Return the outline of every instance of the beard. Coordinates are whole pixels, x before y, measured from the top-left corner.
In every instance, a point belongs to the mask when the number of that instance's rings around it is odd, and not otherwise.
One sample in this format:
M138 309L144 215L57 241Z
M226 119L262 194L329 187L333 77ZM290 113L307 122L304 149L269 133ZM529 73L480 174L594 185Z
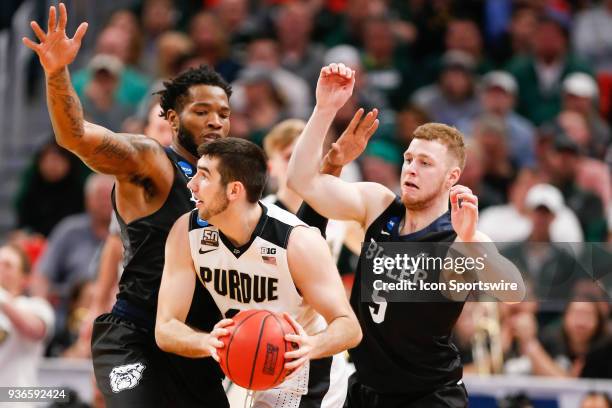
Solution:
M411 197L408 197L404 194L402 194L401 200L404 205L408 210L415 211L419 211L431 206L446 189L444 187L444 181L441 181L436 189L422 197L415 198Z
M210 199L210 204L204 203L204 206L201 207L198 212L200 219L205 220L210 220L212 217L221 213L227 209L229 205L229 201L226 195L225 196L225 191L220 191L211 201Z
M198 146L195 141L196 139L194 135L188 130L184 127L182 123L179 123L179 128L177 138L178 136L178 143L184 148L192 155L197 158L199 157L198 150Z

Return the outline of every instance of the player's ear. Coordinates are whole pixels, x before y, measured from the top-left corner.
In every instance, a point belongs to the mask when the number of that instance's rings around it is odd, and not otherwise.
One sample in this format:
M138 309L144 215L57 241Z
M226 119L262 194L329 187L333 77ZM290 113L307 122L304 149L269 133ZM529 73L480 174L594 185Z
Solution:
M449 188L453 186L458 183L459 180L461 175L461 169L457 166L451 168L447 175L447 186L445 187Z
M176 134L178 133L180 123L178 114L175 110L171 109L167 112L166 118L169 122L171 126L173 133Z
M238 199L243 192L245 192L245 190L244 186L241 182L237 181L232 182L228 183L226 190L228 200L232 201Z

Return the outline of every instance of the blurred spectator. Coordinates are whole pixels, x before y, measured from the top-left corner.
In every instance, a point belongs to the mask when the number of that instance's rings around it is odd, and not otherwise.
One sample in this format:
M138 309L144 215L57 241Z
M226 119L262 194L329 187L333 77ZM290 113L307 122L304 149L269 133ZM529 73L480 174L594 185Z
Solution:
M296 118L306 118L309 114L312 107L312 94L308 85L304 79L281 67L278 43L273 38L260 37L252 40L248 45L246 67L242 71L237 81L233 83L232 106L233 110L232 115L236 112L245 112L249 109L243 82L247 82L254 76L262 74L272 79L275 88L283 98L289 116Z
M194 45L192 41L186 34L175 31L168 31L160 34L157 38L156 45L155 63L153 62L157 68L155 74L156 78L168 79L179 74L178 66L180 58L186 55L192 54L194 49Z
M94 293L94 285L93 281L83 281L76 284L71 290L68 307L68 313L65 325L56 333L48 349L47 354L52 357L81 358L91 358L91 345L89 341L79 341L79 335L81 327L87 316L92 305Z
M602 119L597 108L597 101L599 93L597 84L591 76L583 73L572 73L563 82L563 109L576 112L583 116L588 126L590 137L585 144L585 153L590 156L599 159L603 159L610 144L611 138L610 128Z
M107 128L120 128L124 120L136 111L136 105L129 106L122 103L118 100L118 94L123 66L122 62L117 58L111 55L98 54L92 59L88 65L91 75L90 81L85 85L83 98L81 98L84 114L87 120L98 124Z
M538 310L538 302L532 300L513 304L497 303L499 311L500 329L500 338L504 361L502 371L504 374L515 375L528 375L532 373L532 364L528 357L522 352L520 344L520 336L526 338L537 333L536 314ZM533 299L533 295L528 295L530 299Z
M387 103L395 108L401 107L406 101L406 96L413 91L417 84L409 83L414 76L411 72L407 50L395 38L391 28L392 21L389 17L380 16L367 18L364 23L363 43L364 47L362 59L363 68L367 75L368 85L386 95Z
M531 334L523 336L521 345L524 352L530 359L534 370L534 374L561 377L578 377L583 367L586 355L593 346L602 339L605 333L605 319L601 314L595 302L577 301L571 301L567 305L563 315L561 328L553 326L544 330L541 336L541 341Z
M279 8L275 21L276 35L278 39L280 48L281 62L283 67L304 79L311 89L315 89L321 67L323 66L323 58L325 50L321 46L311 42L311 34L313 27L313 13L310 7L305 2L287 2Z
M379 16L385 14L388 10L386 3L382 0L347 0L344 12L337 14L339 20L334 22L324 41L329 48L341 44L346 44L358 47L362 47L364 38L364 28L367 18L373 16Z
M25 296L26 287L30 272L30 264L25 254L19 247L12 245L5 245L0 247L0 367L0 383L4 387L8 386L21 387L31 387L37 384L38 367L43 354L45 341L51 337L54 325L54 316L53 311L49 304L42 298Z
M581 373L581 377L586 378L599 378L612 379L612 366L609 361L612 361L612 337L609 336L600 343L600 344L593 346L586 356L584 367Z
M162 68L157 65L157 61L164 59L163 54L167 54L162 48L162 44L161 39L164 34L171 31L174 27L176 23L178 15L172 0L144 0L142 8L141 16L143 35L142 45L143 51L142 66L150 76L166 78L168 77ZM166 42L165 44L168 49L171 45ZM177 38L177 42L182 41ZM163 66L163 63L158 64Z
M362 159L362 175L364 181L376 182L385 186L395 193L400 194L399 176L403 160L402 151L394 144L390 141L377 139L370 141L367 146Z
M520 169L525 166L531 166L535 165L534 140L534 129L532 124L513 110L518 90L516 82L511 75L503 71L493 71L482 77L482 87L479 94L481 108L484 115L493 115L498 117L504 122L509 150L510 158L515 166ZM478 119L467 118L458 122L458 127L467 138L473 136L474 124Z
M73 155L66 150L57 145L55 141L51 141L43 146L34 156L31 164L22 175L19 189L15 202L15 207L17 215L17 227L26 229L47 236L56 224L66 217L83 211L84 207L83 188L85 171ZM44 205L41 205L40 199L44 199Z
M328 65L332 63L342 63L355 71L355 85L353 95L356 99L357 106L361 107L368 111L376 108L382 113L378 116L384 116L388 106L387 99L385 93L374 87L368 79L368 74L364 69L359 52L355 47L348 45L338 45L327 50L324 57L323 65Z
M483 40L477 23L473 20L465 18L455 18L448 23L445 39L446 51L455 50L464 52L471 56L475 64L475 71L479 74L483 74L493 69L492 65L484 53L483 46Z
M504 197L487 183L484 182L484 163L483 150L478 142L471 140L466 145L466 162L460 178L459 183L471 189L478 198L478 208L481 211L491 206L504 204Z
M202 11L191 18L189 29L189 34L194 43L196 55L205 63L212 66L227 82L231 82L236 79L241 68L239 64L231 57L229 40L220 22L212 13Z
M449 51L443 57L443 67L438 82L420 89L415 92L412 97L412 103L424 109L433 121L455 126L461 119L475 116L479 109L475 93L474 62L471 56L461 51Z
M106 27L115 27L127 33L128 42L127 47L127 54L124 62L126 65L141 69L142 65L143 34L142 34L138 18L131 10L121 9L113 13Z
M607 165L601 161L587 156L585 154L589 149L592 139L588 125L584 117L580 114L574 111L563 111L558 116L556 122L558 128L551 137L560 140L568 139L577 146L580 156L577 168L576 182L580 187L597 195L605 206L609 205L612 194L612 184L611 175Z
M544 181L543 176L532 169L522 169L510 187L508 195L510 200L508 204L489 207L479 215L479 229L490 237L495 242L516 242L526 240L532 229L531 222L527 215L529 210L526 205L525 198L533 186ZM575 213L564 204L556 213L555 218L552 222L549 235L552 242L583 242L583 236L581 227ZM544 194L558 196L547 188L549 192Z
M37 267L36 286L32 288L37 295L50 298L57 302L56 309L58 321L58 327L62 327L65 322L69 297L72 288L81 281L95 278L95 261L100 245L106 237L112 209L111 202L111 192L114 182L112 177L93 173L88 179L85 188L85 199L86 213L71 216L66 218L55 227L50 235L47 247Z
M288 119L275 126L265 137L263 141L264 150L268 159L269 174L277 188L276 193L263 199L295 214L296 214L302 202L302 198L293 191L287 187L287 167L297 139L305 127L305 122L298 119Z
M498 66L502 66L509 62L513 57L522 57L526 56L530 53L533 34L536 29L538 16L536 10L529 6L517 4L515 1L510 23L507 30L498 41L493 44L489 50L490 54Z
M550 303L552 307L568 298L572 291L574 284L580 277L577 260L571 255L571 248L565 249L562 243L556 244L552 242L551 236L552 224L556 217L563 207L563 198L556 188L547 184L537 184L529 190L525 200L526 213L531 225L531 230L526 240L522 243L513 245L503 250L504 254L512 261L532 284L534 295L540 300Z
M575 16L572 34L573 45L576 53L586 60L590 61L594 69L598 72L608 72L612 71L612 0L602 0L601 4L580 12Z
M247 117L250 129L249 139L261 146L264 136L275 124L288 117L289 113L287 109L287 100L285 96L277 86L270 72L260 69L244 70L240 77L240 85L243 89L244 95L244 113Z
M601 200L594 194L581 188L577 183L577 178L582 157L579 150L579 146L565 135L559 134L552 147L546 151L544 159L545 168L552 183L560 189L567 204L578 216L586 241L603 242L607 236L607 225Z
M105 64L98 63L93 64L94 58L89 63L88 68L77 71L73 76L73 83L75 90L82 101L87 98L86 90L100 66L105 67L109 73L118 76L118 83L113 94L114 102L122 105L130 109L134 109L147 93L149 82L149 78L137 71L137 68L129 65L130 57L130 36L128 32L116 26L109 26L102 31L96 41L95 55L102 55L106 57L102 60ZM111 60L105 56L112 56L118 59L121 64L117 64L116 60L112 58L112 63L107 63Z
M584 398L581 403L580 408L612 408L612 401L609 395L603 392L589 392Z
M394 131L395 139L401 146L402 151L401 154L407 149L412 140L414 131L417 127L431 121L430 120L428 114L422 109L415 105L407 104L396 114L395 121L395 129Z
M509 141L506 132L506 128L502 119L496 116L490 115L481 116L474 124L473 135L474 140L480 147L482 151L483 181L490 189L494 191L506 201L508 188L515 177L516 169L510 159L509 148Z
M255 18L249 15L249 5L247 0L218 0L215 11L226 33L230 39L230 43L234 46L238 46L247 41L250 36L257 30L257 22Z
M561 84L564 78L572 72L583 72L590 73L589 66L569 52L566 28L559 21L549 17L541 17L532 38L532 53L528 56L518 56L509 63L508 69L515 77L519 86L519 94L517 111L537 125L554 118L561 109Z

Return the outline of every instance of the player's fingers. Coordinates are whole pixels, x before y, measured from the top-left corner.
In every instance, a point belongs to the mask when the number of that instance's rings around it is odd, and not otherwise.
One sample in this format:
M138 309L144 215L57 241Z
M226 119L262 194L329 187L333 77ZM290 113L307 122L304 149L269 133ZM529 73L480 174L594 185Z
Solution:
M225 318L221 320L215 325L215 328L220 327L225 327L229 325L234 323L235 322L231 319Z
M354 115L352 119L347 128L347 132L352 133L354 132L358 125L364 113L364 109L363 108L359 108Z
M286 334L285 336L285 340L291 342L298 343L296 344L300 345L303 343L303 340L302 336L295 334Z
M307 360L306 356L301 358L285 363L285 369L292 370L297 369L303 365Z
M337 74L338 72L338 65L335 63L331 63L329 66L330 70L332 74Z
M307 350L302 349L298 349L296 350L290 351L285 353L284 356L285 359L289 359L293 360L294 359L298 359L306 355L307 354Z
M38 53L38 46L40 45L34 42L28 38L23 36L22 41L24 44L26 46L35 52Z
M339 74L344 77L349 78L350 78L349 74L349 70L347 68L343 63L339 63L338 65L339 69Z
M30 25L36 36L40 42L44 42L46 39L46 35L42 29L37 22L33 21L31 21Z
M460 193L458 194L457 195L457 199L462 201L462 206L463 204L463 203L470 202L476 204L478 201L476 196L472 194L466 193Z
M88 28L88 23L84 22L85 23L81 23L77 29L73 38L73 40L80 44Z
M215 328L210 334L216 338L223 337L229 335L229 330L222 328Z
M329 66L326 66L321 69L321 76L323 77L327 76L331 74L331 70Z
M379 126L379 121L377 118L366 131L365 136L367 141L368 140L369 140L374 133L375 133Z
M56 8L53 6L51 6L49 12L48 27L47 32L50 33L56 30Z
M472 193L472 191L469 187L462 185L458 185L460 184L453 186L451 190L460 193Z
M477 205L474 204L469 202L462 202L462 208L466 208L475 211L479 210L478 209Z
M216 362L220 362L219 356L218 355L215 349L213 347L213 350L211 350L211 356Z
M66 27L67 19L67 13L66 8L64 3L60 3L59 6L59 15L58 30L64 31Z
M289 322L293 327L297 334L301 336L306 334L304 330L300 324L290 315L284 311L283 315Z

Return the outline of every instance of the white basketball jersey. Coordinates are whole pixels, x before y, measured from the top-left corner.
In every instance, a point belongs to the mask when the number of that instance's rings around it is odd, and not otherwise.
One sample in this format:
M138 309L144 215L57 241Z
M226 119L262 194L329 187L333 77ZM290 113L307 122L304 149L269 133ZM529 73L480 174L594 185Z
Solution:
M236 247L214 226L198 218L197 209L191 212L189 227L189 239L191 252L198 279L210 293L222 314L227 317L231 317L241 310L254 309L264 309L275 312L287 312L301 324L308 334L314 334L326 328L326 322L313 308L306 304L295 286L288 266L287 255L287 245L291 231L296 226L307 226L294 215L274 205L264 205L260 203L263 213L251 237L250 241L241 247Z

